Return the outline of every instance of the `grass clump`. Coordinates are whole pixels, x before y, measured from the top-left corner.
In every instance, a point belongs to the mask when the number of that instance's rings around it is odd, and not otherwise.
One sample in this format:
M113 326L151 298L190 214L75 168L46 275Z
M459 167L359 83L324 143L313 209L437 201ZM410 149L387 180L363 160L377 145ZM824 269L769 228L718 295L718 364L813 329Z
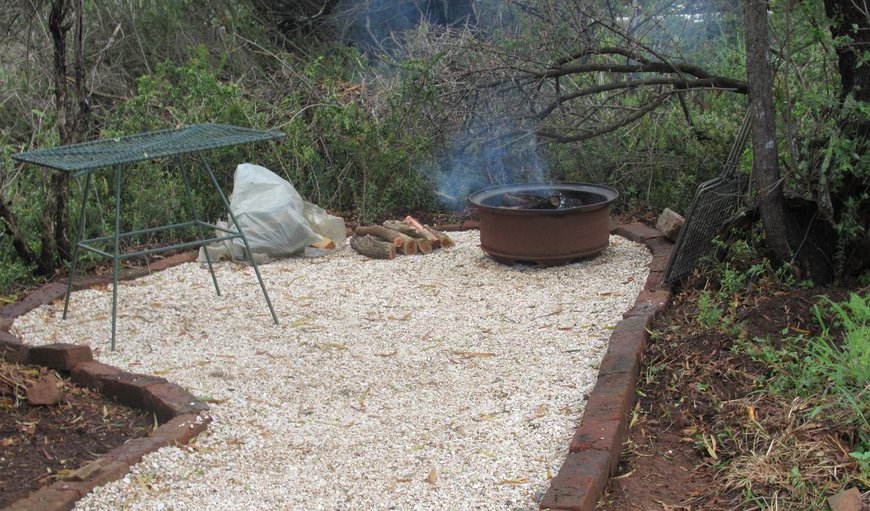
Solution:
M870 297L851 292L847 301L838 304L825 296L819 298L820 303L814 306L815 321L820 331L814 335L802 330L797 336L788 336L794 330L783 330L784 337L779 343L769 339L755 338L751 343L743 342L737 346L754 360L771 367L772 373L768 381L768 388L772 393L791 398L809 399L816 403L807 414L812 418L824 415L828 418L855 429L857 446L865 451L870 450L870 333Z
M706 431L695 444L715 476L705 495L728 499L738 509L777 509L798 510L827 508L826 498L852 487L864 493L870 490L870 297L865 288L853 287L851 293L841 287L815 288L812 282L798 280L787 265L775 266L765 257L758 239L750 234L718 243L720 259L714 260L696 274L695 289L688 291L685 299L695 303L688 310L688 330L703 338L718 342L724 351L716 370L706 374L702 363L690 376L712 389L704 393L688 393L687 400L708 399L707 415L700 430ZM718 385L721 378L737 386Z
M723 470L722 480L726 487L743 489L746 504L762 509L814 509L823 507L826 498L840 489L857 487L863 491L870 489L870 326L870 297L865 293L851 293L845 301L837 302L823 295L813 307L814 323L812 329L786 328L777 336L737 341L733 350L768 368L768 373L761 381L757 398L775 402L766 410L779 409L782 413L745 423L743 434L735 437L734 456Z

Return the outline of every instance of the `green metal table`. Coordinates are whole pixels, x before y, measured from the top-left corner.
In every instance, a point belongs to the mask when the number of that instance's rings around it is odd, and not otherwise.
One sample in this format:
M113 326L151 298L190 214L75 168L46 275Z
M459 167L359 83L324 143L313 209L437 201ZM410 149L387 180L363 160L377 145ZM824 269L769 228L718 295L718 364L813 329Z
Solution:
M77 144L13 154L16 160L71 173L74 178L84 177L80 217L72 255L62 318L66 319L79 250L85 249L113 259L113 272L111 349L115 348L119 262L124 259L160 252L200 246L208 243L238 238L242 240L248 260L254 270L274 323L278 321L257 265L251 254L247 238L239 225L227 199L204 156L202 151L280 138L285 135L278 131L263 131L221 124L200 124L177 129L163 130L114 138L109 138ZM179 165L186 192L191 221L127 232L120 232L121 190L124 172L130 171L134 162L182 156L193 155L200 162L230 215L235 230L222 228L199 219L193 200L189 178L184 166ZM94 171L105 167L113 167L115 178L115 208L114 231L112 235L82 239L86 224L86 209ZM124 253L120 253L120 240L128 237L186 227L197 227L198 239L169 246ZM216 292L220 296L220 290L209 254L205 250L206 260ZM113 241L113 252L98 249L92 244ZM218 231L221 235L207 236Z

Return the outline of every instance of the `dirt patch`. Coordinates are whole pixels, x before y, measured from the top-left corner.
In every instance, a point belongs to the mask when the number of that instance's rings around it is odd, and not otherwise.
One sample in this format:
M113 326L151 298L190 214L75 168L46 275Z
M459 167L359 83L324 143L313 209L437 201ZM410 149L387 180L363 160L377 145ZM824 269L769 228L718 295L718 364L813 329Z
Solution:
M824 456L844 470L856 469L844 451L850 433L821 419L811 424L797 424L791 407L800 405L757 396L770 369L733 349L738 339L750 340L761 337L777 340L789 333L816 334L812 307L818 295L826 295L837 301L847 296L844 289L825 288L772 293L747 299L732 309L734 315L713 329L699 326L698 291L678 293L669 312L656 320L639 379L638 398L620 466L598 508L604 510L676 510L757 509L756 504L747 501L745 493L724 481L718 470L728 463L738 464L735 454L746 449L745 442L767 442L772 445L784 436L795 442L805 442L813 456ZM775 469L769 459L746 468L750 470Z
M26 496L43 485L62 478L92 460L131 439L147 435L154 423L150 414L119 405L89 390L73 385L65 378L60 378L60 387L64 397L56 404L47 406L32 406L28 404L26 394L27 388L49 372L46 368L20 365L0 361L0 474L0 508Z

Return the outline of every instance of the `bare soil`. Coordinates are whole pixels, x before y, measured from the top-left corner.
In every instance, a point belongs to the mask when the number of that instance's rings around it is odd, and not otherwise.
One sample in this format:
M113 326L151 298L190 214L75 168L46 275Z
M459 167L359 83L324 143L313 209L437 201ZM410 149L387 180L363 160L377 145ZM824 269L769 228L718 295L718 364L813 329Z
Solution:
M774 293L749 299L737 307L738 335L707 330L698 325L697 290L678 293L670 309L656 320L639 379L637 404L617 475L612 478L606 493L599 503L599 509L611 511L644 510L712 510L757 509L753 502L747 502L742 491L724 485L717 472L738 449L716 434L724 430L745 431L750 422L761 422L770 430L790 428L781 401L758 395L760 377L767 375L769 368L731 350L737 338L752 339L757 337L780 338L783 331L815 333L812 308L818 295L827 295L836 301L845 298L846 291L837 287ZM796 430L794 434L812 436L813 440L827 442L830 455L847 469L855 466L844 451L850 440L850 432L821 419L813 428ZM720 443L713 443L713 437L720 438Z
M50 370L40 367L26 366L0 361L0 509L47 484L62 478L92 460L131 439L147 435L153 426L153 418L147 413L119 405L89 390L74 385L66 378L61 378L64 396L57 405L33 406L27 403L26 388Z

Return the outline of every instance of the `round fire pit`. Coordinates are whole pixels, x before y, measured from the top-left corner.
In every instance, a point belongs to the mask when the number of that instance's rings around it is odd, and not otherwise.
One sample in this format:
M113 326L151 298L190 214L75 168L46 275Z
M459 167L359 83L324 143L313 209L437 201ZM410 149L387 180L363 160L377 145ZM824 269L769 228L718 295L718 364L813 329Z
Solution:
M618 196L618 192L607 186L577 183L536 184L518 184L495 187L473 193L469 198L471 204L479 210L481 247L488 254L498 261L508 264L520 262L530 262L545 266L561 265L580 258L594 257L609 245L609 217L610 205Z

